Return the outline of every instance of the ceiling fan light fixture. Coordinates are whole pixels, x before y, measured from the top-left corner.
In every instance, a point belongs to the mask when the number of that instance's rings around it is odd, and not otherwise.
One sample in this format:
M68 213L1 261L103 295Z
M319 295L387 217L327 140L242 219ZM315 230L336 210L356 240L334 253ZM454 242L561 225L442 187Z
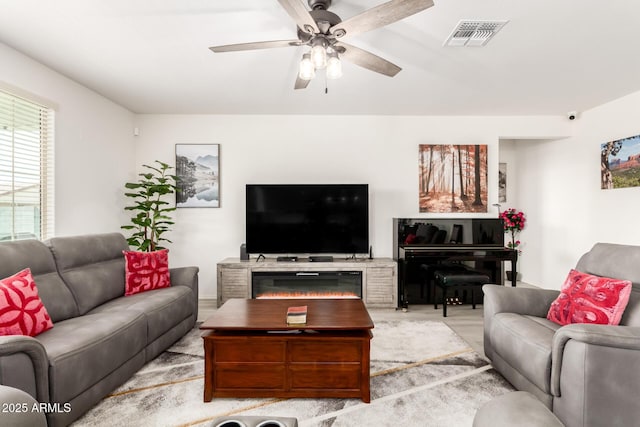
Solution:
M310 50L305 53L300 63L294 89L304 89L315 76L317 70L325 69L326 76L331 80L342 76L341 54L342 59L366 69L393 78L402 68L366 50L343 43L338 39L346 36L350 37L389 25L425 10L434 5L434 0L388 0L384 3L368 9L345 20L328 9L333 0L278 0L279 4L296 24L297 39L262 41L214 46L208 48L215 53L278 48L308 46ZM486 38L487 34L478 32L477 37ZM482 43L474 39L472 43ZM482 30L490 30L483 27Z
M312 80L315 76L315 69L314 65L311 60L311 55L308 53L304 53L301 61L299 65L299 78L303 80Z
M322 37L317 37L312 41L311 56L311 60L316 69L321 69L327 66L327 44L326 40Z
M326 74L326 79L337 79L342 77L342 67L341 62L338 56L337 52L333 51L335 52L330 53L327 61Z

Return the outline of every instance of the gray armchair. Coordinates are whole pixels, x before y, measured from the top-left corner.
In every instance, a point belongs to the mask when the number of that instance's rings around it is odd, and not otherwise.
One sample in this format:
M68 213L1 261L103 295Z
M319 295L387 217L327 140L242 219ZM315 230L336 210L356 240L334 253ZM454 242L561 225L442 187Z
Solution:
M503 287L494 285L484 285L484 349L494 368L519 390L528 391L539 399L567 426L623 426L636 425L640 415L640 407L637 403L640 387L640 246L634 246L597 243L592 249L581 257L576 266L577 270L595 275L630 280L633 286L628 305L619 326L575 324L562 326L545 319L551 303L558 295L560 291L540 289Z

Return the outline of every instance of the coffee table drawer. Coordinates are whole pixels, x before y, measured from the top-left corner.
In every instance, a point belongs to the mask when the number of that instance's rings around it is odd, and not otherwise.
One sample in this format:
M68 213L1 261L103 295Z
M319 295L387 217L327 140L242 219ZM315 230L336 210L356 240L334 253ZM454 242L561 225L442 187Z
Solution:
M239 364L232 366L218 366L215 372L215 388L220 390L237 389L264 389L281 390L285 389L285 365L271 365Z
M361 364L342 365L330 364L323 365L303 364L296 364L289 367L291 378L291 390L309 389L330 390L359 390L361 386Z
M332 342L326 341L295 341L290 343L290 358L291 362L359 362L362 358L362 341L336 341Z
M263 339L249 340L228 340L216 342L213 353L216 363L233 362L279 362L284 363L286 351L286 342L278 340L271 341Z

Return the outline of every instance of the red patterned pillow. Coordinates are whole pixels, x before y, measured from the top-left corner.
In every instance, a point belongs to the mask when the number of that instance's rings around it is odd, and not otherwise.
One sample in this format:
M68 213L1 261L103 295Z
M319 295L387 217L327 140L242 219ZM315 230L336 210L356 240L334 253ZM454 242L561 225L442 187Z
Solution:
M168 287L170 286L170 275L168 265L168 249L150 252L122 251L125 256L125 269L126 273L125 280L125 296L127 296L146 291Z
M37 288L30 270L27 268L10 277L0 280L0 335L22 335L35 336L53 327L52 321L38 294Z
M629 300L632 285L630 281L597 276L584 273L572 269L562 287L560 295L552 304L548 312L547 319L562 325L578 323L618 325Z

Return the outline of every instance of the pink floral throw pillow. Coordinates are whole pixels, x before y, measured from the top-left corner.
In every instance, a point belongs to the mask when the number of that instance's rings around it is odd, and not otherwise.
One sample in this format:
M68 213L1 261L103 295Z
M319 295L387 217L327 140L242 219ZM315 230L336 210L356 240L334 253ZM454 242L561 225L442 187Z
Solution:
M168 287L170 286L170 275L168 265L168 249L150 252L123 251L125 258L125 296L133 295L141 292Z
M25 335L33 337L53 327L52 321L38 294L37 288L30 270L27 268L10 277L0 280L0 335Z
M619 324L624 310L628 303L632 286L631 281L596 276L580 272L572 269L562 287L560 295L552 304L548 312L547 319L559 324L564 325L575 323L604 324L615 325Z

